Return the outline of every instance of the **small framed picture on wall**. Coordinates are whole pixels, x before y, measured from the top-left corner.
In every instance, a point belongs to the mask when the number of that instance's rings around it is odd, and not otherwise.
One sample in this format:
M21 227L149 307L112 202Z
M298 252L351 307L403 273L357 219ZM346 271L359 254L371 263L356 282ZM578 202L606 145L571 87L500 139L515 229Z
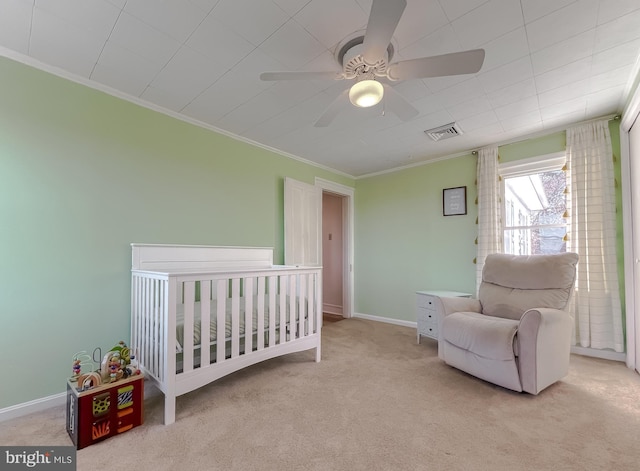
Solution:
M466 186L443 189L443 216L466 215L467 213L467 209Z

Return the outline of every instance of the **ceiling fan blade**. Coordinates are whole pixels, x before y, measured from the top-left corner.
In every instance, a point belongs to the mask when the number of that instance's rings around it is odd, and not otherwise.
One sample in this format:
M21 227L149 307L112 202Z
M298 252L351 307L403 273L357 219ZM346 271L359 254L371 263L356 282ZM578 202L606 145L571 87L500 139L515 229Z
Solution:
M339 113L347 107L349 103L348 97L349 89L346 89L333 101L325 111L322 116L318 119L314 125L316 127L327 127Z
M407 5L406 0L373 0L370 14L363 42L363 58L366 64L373 65L378 61L386 57L386 52L391 40L393 34Z
M313 80L317 79L324 80L341 80L344 78L341 72L323 72L301 71L291 71L289 72L265 72L260 75L260 79L264 81L294 80Z
M390 86L385 84L384 87L384 93L385 107L398 116L403 121L407 121L415 117L419 114L419 111L408 102L403 96Z
M392 80L401 80L444 76L476 73L480 70L483 64L485 56L484 48L466 51L403 61L398 62L390 65L388 69L388 77Z

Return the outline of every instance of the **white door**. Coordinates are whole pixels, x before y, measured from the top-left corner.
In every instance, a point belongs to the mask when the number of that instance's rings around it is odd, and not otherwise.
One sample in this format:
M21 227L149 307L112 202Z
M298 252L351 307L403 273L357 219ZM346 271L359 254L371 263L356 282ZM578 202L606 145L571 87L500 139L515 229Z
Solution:
M320 241L322 192L318 187L286 177L284 184L284 237L285 247L284 260L286 265L320 266L322 262Z

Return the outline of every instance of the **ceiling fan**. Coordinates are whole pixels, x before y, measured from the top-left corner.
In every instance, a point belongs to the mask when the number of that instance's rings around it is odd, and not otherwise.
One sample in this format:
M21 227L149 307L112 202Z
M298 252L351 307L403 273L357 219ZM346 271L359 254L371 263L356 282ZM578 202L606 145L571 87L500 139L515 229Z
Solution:
M407 4L406 0L373 0L368 23L364 34L358 34L342 42L336 49L335 57L344 72L315 72L299 71L262 73L260 77L263 81L328 79L329 80L355 80L355 84L340 94L315 123L316 127L326 127L349 102L358 107L369 107L378 104L385 96L385 107L397 115L401 120L406 121L418 115L418 110L388 84L383 82L475 73L479 71L484 61L485 53L483 48L390 63L394 50L391 39Z

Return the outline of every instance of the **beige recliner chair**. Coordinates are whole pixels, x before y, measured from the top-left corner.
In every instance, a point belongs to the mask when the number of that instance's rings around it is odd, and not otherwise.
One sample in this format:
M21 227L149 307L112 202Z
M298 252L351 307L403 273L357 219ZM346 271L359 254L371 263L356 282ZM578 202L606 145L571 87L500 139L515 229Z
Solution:
M574 287L578 256L575 252L550 255L518 256L503 254L492 254L487 257L483 269L482 281L477 299L461 298L440 298L444 315L440 319L438 350L440 358L450 365L482 379L512 390L536 394L568 374L572 328L572 320L567 311Z

